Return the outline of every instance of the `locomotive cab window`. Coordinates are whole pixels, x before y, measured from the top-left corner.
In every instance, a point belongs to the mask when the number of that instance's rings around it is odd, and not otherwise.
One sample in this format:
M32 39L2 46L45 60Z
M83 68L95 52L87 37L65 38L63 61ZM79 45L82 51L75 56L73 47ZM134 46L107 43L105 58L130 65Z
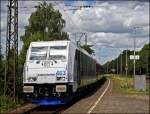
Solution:
M49 56L48 59L51 60L58 60L65 61L66 59L66 55L65 51L67 48L67 46L50 46L49 52Z
M46 60L48 47L46 46L42 47L32 47L31 50L30 60Z
M66 56L62 55L49 55L49 60L64 60L62 61L66 60Z
M66 46L51 46L50 49L55 50L64 50L68 47Z

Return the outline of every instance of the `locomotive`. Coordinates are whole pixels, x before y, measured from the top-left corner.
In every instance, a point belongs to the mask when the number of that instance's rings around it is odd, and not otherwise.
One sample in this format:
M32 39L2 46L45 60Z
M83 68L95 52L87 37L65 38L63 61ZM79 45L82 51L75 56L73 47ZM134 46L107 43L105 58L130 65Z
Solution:
M23 78L23 91L24 97L25 99L30 101L33 103L44 105L48 105L65 104L71 98L76 94L80 91L79 90L91 84L96 82L100 77L97 75L99 71L100 65L93 56L89 55L86 51L73 42L71 41L40 41L36 42L31 42L31 43L27 51L26 60L24 65Z

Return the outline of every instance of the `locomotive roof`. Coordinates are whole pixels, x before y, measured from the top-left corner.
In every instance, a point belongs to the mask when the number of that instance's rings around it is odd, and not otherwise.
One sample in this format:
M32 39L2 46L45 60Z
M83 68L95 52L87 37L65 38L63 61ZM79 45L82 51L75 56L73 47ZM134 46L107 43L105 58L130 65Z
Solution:
M75 46L75 48L79 50L88 56L95 60L96 64L97 62L96 58L90 55L87 51L82 48L78 46L77 45L76 43L68 40L57 40L55 41L41 41L31 42L31 45L34 46L49 46L53 44L56 45L56 44L62 46L64 46L68 44L69 43L70 43Z
M53 44L56 45L56 44L62 46L63 46L70 42L71 41L65 40L59 40L55 41L41 41L31 42L31 45L34 46L49 46Z

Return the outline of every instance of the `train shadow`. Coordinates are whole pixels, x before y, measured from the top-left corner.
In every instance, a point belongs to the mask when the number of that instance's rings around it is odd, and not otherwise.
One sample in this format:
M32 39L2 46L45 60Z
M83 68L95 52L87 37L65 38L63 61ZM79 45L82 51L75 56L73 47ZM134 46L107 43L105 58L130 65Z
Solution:
M91 96L95 93L96 93L98 89L102 87L102 86L106 81L107 79L104 77L102 78L98 81L95 83L91 85L93 86L88 87L90 88L85 89L85 93L87 94L83 94L83 97L81 98L86 98ZM87 90L87 91L86 92L86 90Z
M63 111L62 107L64 106L60 105L39 105L39 106L27 112L23 113L24 114L52 114L59 113L62 109Z
M85 99L91 96L96 93L99 88L101 88L106 81L107 80L106 77L101 78L98 82L97 80L97 82L90 85L84 88L78 93L77 92L76 97L72 98L74 99L72 100L65 105L63 106L63 110L64 110L70 107L81 100Z

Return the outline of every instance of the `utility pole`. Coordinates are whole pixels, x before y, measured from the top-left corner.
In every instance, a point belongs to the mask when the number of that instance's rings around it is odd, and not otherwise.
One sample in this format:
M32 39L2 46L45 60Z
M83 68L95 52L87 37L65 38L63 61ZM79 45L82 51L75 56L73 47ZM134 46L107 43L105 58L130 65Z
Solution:
M122 74L122 52L121 54L121 59L120 70L121 76Z
M136 28L133 29L135 29L135 33L134 44L134 69L133 74L135 78L135 61L136 63L135 56L135 51L136 39Z
M1 35L0 38L0 63L2 59L2 55L1 51L2 47L1 42ZM0 66L1 66L1 65L0 64Z
M87 34L85 34L85 45L87 45Z
M2 50L1 52L2 49L1 38L1 37L0 35L0 67L1 67L2 54ZM0 3L1 5L1 0Z
M77 33L73 33L73 34L75 37L77 44L78 46L81 42L81 40L84 35L85 39L85 44L87 44L87 33L83 32L75 32ZM77 38L77 34L80 35L78 41L76 38Z
M115 72L114 65L114 60L113 63L113 67L112 72L113 70L113 77Z
M146 56L147 63L146 66L146 75L150 74L149 73L149 56Z
M126 68L125 66L126 73L126 77L128 72L128 68L127 57L127 49L126 51Z
M107 64L107 74L108 72L108 62Z
M127 57L127 49L126 52L126 64L125 68L126 72L126 86L128 86L127 76L128 72L128 68Z
M77 43L77 38L76 33L71 33L73 34L69 34L73 36L75 42ZM70 40L71 40L71 39L70 38Z
M118 57L117 59L117 75L118 73Z
M136 61L135 56L136 44L136 29L140 28L138 27L133 27L134 31L134 37L135 35L134 42L134 66L133 75L135 78L135 71Z
M8 5L7 8L8 6L7 19L7 28L6 45L6 58L5 71L4 88L4 97L6 94L13 98L12 99L15 103L16 91L16 79L18 76L18 0L10 0L8 1ZM13 60L12 67L10 65L10 61ZM12 56L10 56L10 53L12 53ZM11 71L11 75L10 73Z

